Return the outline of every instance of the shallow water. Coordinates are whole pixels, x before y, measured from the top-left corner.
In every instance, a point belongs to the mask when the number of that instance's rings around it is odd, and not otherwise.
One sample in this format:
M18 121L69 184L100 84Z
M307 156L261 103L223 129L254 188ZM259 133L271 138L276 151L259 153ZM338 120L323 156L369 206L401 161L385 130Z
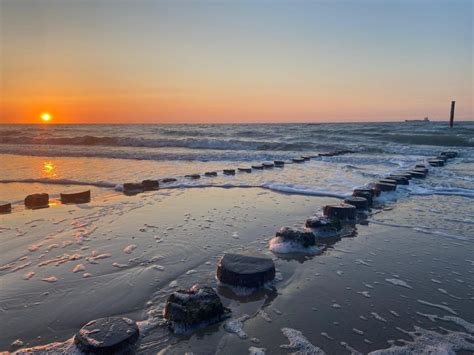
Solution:
M384 174L406 168L451 147L462 151L462 155L449 170L436 170L439 178L434 184L419 183L411 193L425 194L440 193L473 196L472 186L474 181L471 171L474 160L474 122L459 122L454 130L448 130L443 122L424 123L397 123L250 125L134 125L130 126L88 125L81 126L59 125L31 126L0 125L0 153L3 167L0 179L0 196L5 199L16 201L25 197L4 182L46 182L73 186L87 184L104 187L151 178L178 177L180 186L265 187L276 191L312 195L344 196L353 188ZM351 149L354 154L315 159L304 165L293 164L281 169L255 171L251 174L239 173L232 177L222 176L191 181L182 176L189 174L240 167L248 167L252 164L279 159L288 161L303 154L314 155L335 149Z
M330 149L290 151L253 149L237 158L242 151L190 149L185 154L222 157L211 161L165 160L67 156L70 150L59 144L35 146L55 153L45 156L25 156L20 145L0 142L0 151L6 152L12 146L19 150L1 155L5 169L1 175L0 199L14 202L13 214L0 215L0 307L3 327L0 333L0 350L14 350L20 347L11 343L19 339L24 347L67 341L85 323L94 318L113 315L125 315L139 321L143 334L137 348L137 353L247 353L263 347L268 354L287 354L300 350L323 351L329 354L368 352L386 348L416 351L429 345L438 350L471 351L474 316L474 170L473 148L465 146L453 148L397 142L385 145L375 134L380 125L372 128L362 125L346 125L338 134L352 127L345 137L358 132L378 140L378 151L362 138L352 154L314 159L303 164L288 164L282 169L273 169L193 181L180 177L186 174L249 164L276 156L284 159ZM432 168L425 180L412 180L408 186L399 186L396 193L383 194L366 225L357 225L357 235L328 246L321 254L294 258L275 255L268 250L268 242L282 225L301 226L309 216L320 213L325 204L337 202L352 190L390 172L409 167L440 151L454 149L461 155L441 168ZM200 330L191 335L174 335L156 325L167 294L178 287L188 287L197 282L217 287L214 275L217 258L226 251L258 250L273 257L280 279L273 289L242 297L224 287L218 287L219 294L232 313L231 323L224 322ZM126 197L114 190L115 184L168 176L178 176L178 183L159 191ZM59 192L84 189L76 183L92 183L92 203L84 205L60 205L56 200ZM39 191L49 191L54 199L49 209L26 211L21 205L24 195ZM246 137L270 132L268 140L279 141L284 126L289 141L309 127L277 125L248 131ZM50 126L56 131L50 135L89 135L91 127L79 127L79 132L70 132L68 127ZM196 136L208 131L202 127L185 126L173 133L195 130ZM441 129L435 124L434 129L420 128L430 136ZM104 135L117 134L116 128L105 127ZM180 151L173 148L149 148L159 155L163 149ZM93 152L107 151L108 147L95 146ZM73 146L76 151L92 150L85 146ZM402 127L399 134L408 135L410 131ZM172 130L172 126L160 127L155 130ZM216 132L226 131L219 125Z

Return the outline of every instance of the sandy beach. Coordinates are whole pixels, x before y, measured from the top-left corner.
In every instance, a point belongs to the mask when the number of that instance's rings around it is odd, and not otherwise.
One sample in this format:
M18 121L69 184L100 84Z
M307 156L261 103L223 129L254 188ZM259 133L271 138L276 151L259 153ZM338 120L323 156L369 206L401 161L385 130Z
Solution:
M342 353L355 349L362 353L402 345L400 338L412 342L415 349L426 342L439 349L472 350L474 275L472 228L474 212L471 198L452 196L410 196L390 195L370 216L368 225L357 225L357 235L321 247L320 255L292 257L274 255L268 249L268 243L280 226L301 226L309 216L320 213L324 205L337 202L335 198L284 194L255 188L213 188L197 189L167 189L128 197L115 193L104 194L93 189L93 203L82 205L62 205L53 203L48 209L19 211L0 217L2 291L0 302L4 327L0 339L2 351L67 341L89 320L109 316L126 316L138 321L143 332L137 347L137 353L245 353L264 347L269 354L284 354L296 350L283 347L289 342L282 329L300 331L309 344L330 353ZM186 335L174 335L158 324L166 297L177 288L190 287L196 282L216 287L224 304L232 310L233 328L225 321ZM224 252L258 251L273 257L277 271L277 281L272 289L248 295L239 295L225 287L218 287L215 277L216 261ZM410 335L416 326L424 330Z

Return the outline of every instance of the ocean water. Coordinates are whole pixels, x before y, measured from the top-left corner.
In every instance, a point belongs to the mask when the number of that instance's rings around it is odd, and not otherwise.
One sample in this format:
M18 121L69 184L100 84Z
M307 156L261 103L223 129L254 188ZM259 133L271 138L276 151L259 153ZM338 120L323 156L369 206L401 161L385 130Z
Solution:
M0 199L14 203L12 214L0 215L0 351L13 351L38 345L37 354L68 354L76 352L71 339L81 326L93 319L109 316L127 316L139 322L141 336L136 349L138 354L262 354L356 354L360 353L389 354L470 354L474 349L474 122L460 122L450 131L443 122L401 123L246 125L20 126L0 125ZM448 149L460 153L443 167L431 167L428 176L379 197L365 224L357 224L355 235L319 246L320 252L297 256L273 254L270 249L272 236L283 226L302 226L309 216L320 214L324 205L338 202L352 191L394 171L403 171ZM225 306L232 310L231 319L188 334L173 334L159 324L166 297L178 287L191 287L195 282L215 287ZM242 295L215 282L216 261L224 252L258 251L274 258L278 277L273 289ZM224 177L222 170L278 159L290 161L294 157L328 152L337 149L349 149L354 152L332 157L317 157L304 163ZM164 184L161 190L126 197L119 191L122 183L175 176L177 183ZM77 191L91 188L92 203L81 205L61 205L57 200L59 192ZM23 197L34 192L50 192L50 208L31 211L23 209ZM220 171L218 177L189 180L186 174Z
M151 178L178 177L180 186L237 186L262 187L284 192L314 195L344 196L354 187L364 184L369 179L408 167L415 162L434 156L443 150L456 149L462 153L454 172L442 172L435 186L420 183L410 192L418 194L442 193L472 196L472 165L474 157L474 122L459 122L454 129L448 129L445 122L415 123L395 123L309 124L231 125L34 125L28 126L0 125L0 155L3 167L0 182L47 182L61 184L89 184L101 187L113 187L119 184ZM252 174L238 174L234 177L222 177L192 181L182 178L187 174L247 166L265 161L286 160L303 155L313 155L338 149L349 149L355 153L342 156L321 158L308 164ZM3 185L0 191L7 194Z

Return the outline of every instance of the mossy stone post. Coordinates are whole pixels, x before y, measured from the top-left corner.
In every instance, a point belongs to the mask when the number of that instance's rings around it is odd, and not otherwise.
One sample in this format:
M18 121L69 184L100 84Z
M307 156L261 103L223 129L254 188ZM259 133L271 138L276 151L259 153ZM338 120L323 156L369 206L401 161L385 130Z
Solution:
M224 307L219 297L212 287L206 286L202 286L195 284L189 289L180 289L174 292L168 297L163 313L164 318L168 321L170 328L176 331L176 327L183 327L186 329L197 326L215 323L221 320L231 311Z
M285 242L288 242L298 244L305 248L307 248L315 245L316 243L315 235L309 230L302 229L289 227L283 227L276 233L275 237Z

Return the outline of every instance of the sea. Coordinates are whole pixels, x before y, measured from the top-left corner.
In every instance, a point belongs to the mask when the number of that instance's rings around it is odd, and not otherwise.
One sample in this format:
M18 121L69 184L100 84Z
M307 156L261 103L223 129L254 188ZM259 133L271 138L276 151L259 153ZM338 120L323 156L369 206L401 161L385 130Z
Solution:
M353 188L372 178L407 168L412 164L437 155L440 151L454 149L461 153L456 173L440 172L440 179L434 186L429 183L417 185L409 192L415 194L452 194L473 197L472 176L474 153L474 122L459 122L450 130L445 122L399 122L391 123L277 124L185 125L0 125L0 155L3 165L0 183L11 182L91 185L105 187L152 178L176 177L182 186L238 186L261 187L282 192L316 195L344 196ZM183 176L228 168L248 167L266 161L287 160L304 155L313 155L343 149L354 153L335 157L325 157L297 169L277 170L260 174L239 174L233 177L227 176L190 182Z
M193 125L0 125L0 203L12 202L12 213L0 214L0 350L20 354L80 354L74 343L74 336L85 323L98 318L114 316L127 317L137 322L141 334L134 351L138 354L472 354L474 350L474 122L456 122L453 129L445 122L393 122L389 123L338 123ZM322 241L308 254L271 250L272 241L280 227L303 227L307 218L322 214L324 205L337 204L352 194L352 189L365 186L392 173L410 170L417 164L426 164L430 173L423 179L411 179L409 185L398 185L396 191L382 193L371 210L366 212L350 234L334 241ZM168 296L179 288L188 288L197 283L213 287L231 314L229 319L182 333L171 333L161 316ZM216 265L224 253L261 253L273 259L277 275L273 283L262 290L237 290L216 281ZM160 184L160 189L131 196L122 193L124 183L168 178L177 180ZM23 198L38 191L50 194L49 209L25 210ZM75 192L91 189L92 202L78 205L61 205L60 192ZM286 161L283 168L256 169L224 176L223 169L245 168L276 160ZM457 152L458 156L439 167L428 166L428 160L446 151ZM311 158L301 164L292 160L303 155ZM218 176L206 177L204 172L216 171ZM198 180L186 176L200 173ZM323 154L343 150L345 154Z

